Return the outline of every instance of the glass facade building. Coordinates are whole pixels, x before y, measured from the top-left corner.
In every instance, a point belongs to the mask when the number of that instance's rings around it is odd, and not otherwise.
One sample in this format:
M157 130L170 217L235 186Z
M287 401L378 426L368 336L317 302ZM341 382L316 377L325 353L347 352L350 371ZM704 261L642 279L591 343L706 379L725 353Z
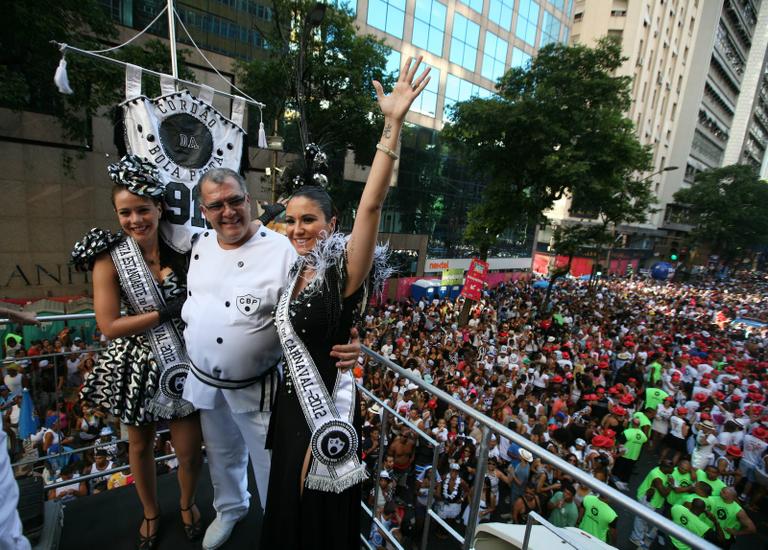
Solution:
M389 69L406 56L423 55L426 63L433 67L431 82L423 97L414 105L409 121L423 127L440 130L449 116L453 105L474 96L486 97L494 94L496 82L511 67L525 66L541 47L551 42L568 42L573 0L358 0L356 14L360 32L372 34L383 39L393 50Z

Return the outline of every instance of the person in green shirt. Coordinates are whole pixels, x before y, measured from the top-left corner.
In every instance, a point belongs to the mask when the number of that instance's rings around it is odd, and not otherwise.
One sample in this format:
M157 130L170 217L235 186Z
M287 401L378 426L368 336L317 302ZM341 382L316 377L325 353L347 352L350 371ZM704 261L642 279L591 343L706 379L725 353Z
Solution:
M690 461L686 460L681 460L676 466L671 474L674 481L670 492L666 499L670 506L677 504L680 500L681 495L695 492L694 486L695 482L694 477L694 473Z
M546 506L550 512L549 521L557 527L575 527L578 521L579 510L574 500L575 494L575 490L573 486L569 484L564 484L561 491L556 492Z
M707 484L712 488L712 495L719 495L722 490L726 485L719 477L719 472L713 465L709 465L703 470L696 470L696 479Z
M714 516L711 511L707 511L705 502L699 498L695 498L691 502L684 504L676 504L671 508L670 513L672 520L689 531L711 542L717 543L717 533L719 528L714 521ZM691 546L674 537L670 537L671 544L679 550L691 550ZM709 522L705 521L705 518L709 519ZM711 529L714 525L715 529Z
M579 528L601 540L610 544L615 545L616 541L616 527L618 515L608 503L603 500L597 495L593 494L589 494L584 497L579 514Z
M658 512L662 510L666 497L670 494L673 484L672 472L674 468L670 460L663 460L660 465L649 472L638 488L636 497L638 501L648 507ZM634 528L629 540L634 544L643 548L649 548L657 536L657 528L649 525L643 518L636 516L634 520Z
M628 490L628 483L640 454L643 445L648 441L648 437L639 427L640 422L637 418L633 418L631 426L622 432L622 435L625 440L624 445L624 454L616 459L613 469L613 474L617 480L614 482L619 489L624 491Z
M670 395L661 388L662 382L658 381L654 386L646 389L645 396L645 403L644 408L649 409L656 410L659 404L660 404Z
M639 429L641 429L650 440L650 432L652 424L652 420L655 416L656 412L655 407L653 410L647 407L642 411L638 411L633 414L633 419L636 418L639 422Z
M733 542L734 537L742 535L754 534L756 530L755 524L743 509L737 500L737 493L735 489L731 487L726 487L720 491L719 496L714 496L710 498L710 505L713 514L722 529L726 547L730 547Z
M657 354L653 359L652 363L647 366L647 373L648 381L651 386L655 386L657 382L661 382L661 376L662 366L659 361Z

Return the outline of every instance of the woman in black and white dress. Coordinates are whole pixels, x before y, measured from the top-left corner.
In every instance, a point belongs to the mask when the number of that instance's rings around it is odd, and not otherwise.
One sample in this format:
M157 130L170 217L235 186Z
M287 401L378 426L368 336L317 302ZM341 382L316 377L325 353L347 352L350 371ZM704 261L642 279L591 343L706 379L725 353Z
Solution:
M157 495L154 456L155 423L160 419L168 420L179 462L180 505L186 534L192 540L202 533L199 510L193 504L201 462L201 434L199 417L191 404L182 399L179 392L171 395L161 387L161 370L148 338L149 331L164 323L172 323L179 334L183 329L179 316L186 292L185 279L188 259L169 248L159 236L158 228L162 211L163 186L153 165L135 156L128 156L108 168L113 184L112 201L122 232L117 234L94 228L73 248L72 261L79 270L93 270L94 308L99 328L111 341L85 380L81 393L82 400L107 409L128 428L130 466L144 514L139 533L139 549L150 549L156 546L160 515ZM136 311L119 276L112 251L128 240L137 246L141 257L136 260L145 264L162 299L157 310L143 313ZM120 309L124 309L129 313L123 316Z

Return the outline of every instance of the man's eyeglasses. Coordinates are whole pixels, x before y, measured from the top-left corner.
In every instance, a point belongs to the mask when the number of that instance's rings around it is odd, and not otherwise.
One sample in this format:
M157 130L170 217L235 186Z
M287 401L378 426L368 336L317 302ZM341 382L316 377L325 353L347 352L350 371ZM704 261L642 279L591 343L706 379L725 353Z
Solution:
M224 208L225 204L234 209L241 206L245 203L246 199L246 195L241 195L222 201L216 201L209 204L203 204L202 206L207 210L214 212L221 212Z

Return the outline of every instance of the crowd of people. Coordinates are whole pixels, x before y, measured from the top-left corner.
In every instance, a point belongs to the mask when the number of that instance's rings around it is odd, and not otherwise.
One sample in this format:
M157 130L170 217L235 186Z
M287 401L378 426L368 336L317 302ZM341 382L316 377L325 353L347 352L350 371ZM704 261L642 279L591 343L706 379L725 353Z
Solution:
M45 484L74 479L80 476L106 471L111 472L79 484L59 487L48 491L48 499L66 500L132 484L133 478L129 469L114 473L110 471L128 464L128 444L121 439L120 421L103 408L79 400L79 392L84 379L92 369L107 341L99 331L83 335L65 328L53 339L33 340L27 344L16 332L6 337L4 353L4 378L0 390L0 403L11 462L21 464L16 470L17 476L41 476ZM38 431L27 437L22 437L20 426L24 390L28 392L31 405L31 416ZM175 452L165 429L156 436L154 452L157 457ZM173 471L178 465L176 459L158 462L158 473ZM53 457L35 462L34 458Z
M768 487L767 328L734 329L727 320L738 317L767 321L768 285L764 279L743 278L690 285L639 279L609 279L592 288L584 281L562 281L546 306L544 292L525 279L486 290L482 301L472 308L465 326L457 324L463 299L387 303L369 308L359 327L364 344L526 438L675 521L696 526L720 545L728 548L739 536L756 531L750 514L759 510ZM410 423L391 417L385 433L381 433L382 407L370 400L361 399L363 459L371 477L364 494L383 524L401 540L419 540L429 500L435 512L460 531L467 522L477 474L482 429L474 420L363 354L354 376ZM17 338L6 339L4 378L0 390L0 403L13 461L71 450L71 454L41 462L45 483L72 479L127 464L127 443L117 442L121 423L107 411L78 401L78 391L105 342L99 331L87 342L66 330L55 339L25 343ZM490 435L478 520L526 523L529 511L537 511L559 527L577 526L606 541L616 543L618 510L591 490L504 437ZM48 498L66 500L131 484L131 471L127 470L50 490ZM41 429L24 443L17 434L23 389L30 389ZM659 534L650 525L636 517L629 542L649 549ZM173 453L167 432L156 436L155 456ZM432 470L434 447L411 427L415 426L438 443L437 471ZM370 541L386 549L386 535L374 525ZM174 460L157 463L159 472L171 471L178 466ZM671 541L676 548L686 548L682 541Z
M768 387L768 332L762 322L768 320L767 280L748 276L727 281L705 280L693 285L633 278L604 280L595 285L575 280L560 282L545 305L545 291L525 280L490 289L472 308L466 326L458 325L463 300L413 300L370 307L364 320L364 344L522 436L679 523L725 547L756 528L749 515L760 508L768 486L768 411L765 398ZM382 434L382 408L372 401L362 402L364 457L374 482L369 488L369 503L399 538L417 540L425 517L431 481L434 476L433 510L460 531L468 519L470 498L475 487L482 430L473 419L366 356L356 371L357 379L411 424L391 416ZM480 500L480 521L526 522L528 513L536 511L558 526L577 526L605 541L615 543L619 509L507 438L491 435ZM629 541L641 548L650 548L657 538L656 531L638 517ZM432 470L434 446L412 429L413 425L439 443L437 471ZM734 328L728 320L750 317L752 329ZM374 527L370 541L386 548L385 534ZM673 547L685 548L683 541L671 540Z

